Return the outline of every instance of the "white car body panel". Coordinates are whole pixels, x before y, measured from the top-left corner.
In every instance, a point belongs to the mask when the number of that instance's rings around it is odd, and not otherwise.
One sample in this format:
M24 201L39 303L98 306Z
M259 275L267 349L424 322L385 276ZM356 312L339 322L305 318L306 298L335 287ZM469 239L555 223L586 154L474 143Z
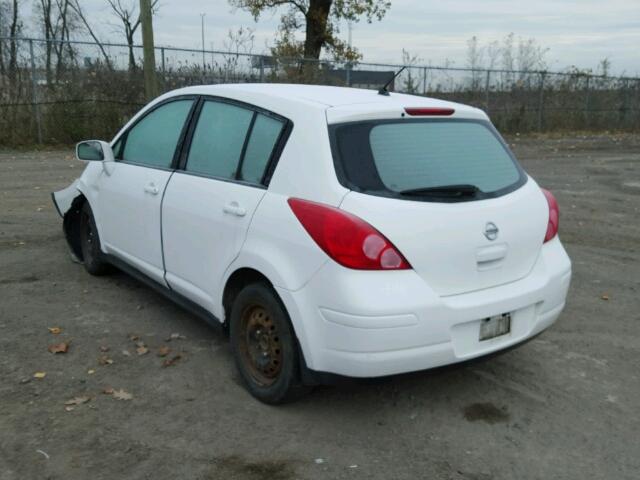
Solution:
M460 295L441 297L413 270L389 272L369 272L346 269L329 260L302 289L292 291L276 288L291 316L304 319L305 330L300 344L306 344L305 359L310 369L356 377L374 377L432 368L481 356L519 343L549 327L557 318L564 306L571 275L571 264L559 240L555 238L544 245L531 273L521 280L503 285ZM485 317L512 311L512 329L509 334L482 342L478 340L479 323Z
M237 256L245 240L248 227L255 211L266 190L214 179L176 172L165 193L162 214L162 235L166 267L166 280L171 288L209 310L217 317L223 316L221 304L216 302L224 286L221 282L227 268Z
M387 119L396 119L404 114L405 107L424 107L425 103L422 101L422 97L418 97L407 95L393 95L394 102L381 102L343 105L328 108L326 112L327 122L330 125L341 123L356 121ZM472 107L451 102L441 101L430 101L428 106L434 108L451 108L456 111L448 118L461 118L486 120L487 116L482 110Z
M380 230L405 256L413 268L438 295L447 296L483 289L518 280L528 274L533 267L543 243L548 215L548 208L541 192L533 180L529 179L525 185L512 193L493 199L456 203L445 203L413 201L372 196L355 192L349 193L341 204L341 208L360 217ZM491 221L499 226L499 240L489 241L483 233L486 224Z
M101 175L96 183L98 191L95 201L91 203L94 216L100 219L99 225L103 251L120 258L158 282L164 284L164 274L162 242L160 234L161 216L161 205L163 193L172 172L167 170L152 169L116 161L110 175Z
M240 101L275 113L290 120L294 126L267 189L181 173L126 165L110 165L108 172L96 162L90 162L82 176L70 186L52 195L61 215L65 215L78 195L84 195L92 206L105 253L114 255L204 308L224 322L223 292L229 278L240 269L255 269L270 281L287 308L307 366L313 370L357 377L372 377L424 369L465 360L514 345L539 333L554 322L564 306L571 275L571 263L557 236L542 244L548 216L547 202L532 178L512 193L493 199L446 204L384 198L353 192L337 179L327 126L346 122L403 117L405 106L454 108L453 118L489 120L480 109L443 101L393 93L388 97L366 90L314 86L245 84L190 87L167 93L155 100L130 120L111 143L158 102L180 95L208 95ZM364 219L386 236L406 257L413 269L397 271L359 271L340 266L321 250L294 215L286 200L294 196L340 208ZM480 343L477 333L481 319L508 312L512 314L511 333ZM500 226L500 241L490 242L481 235L488 220ZM245 211L243 216L223 211L229 204ZM151 181L160 190L156 196L144 190Z
M75 179L69 186L62 190L52 193L53 200L57 210L60 216L64 217L65 213L71 208L73 201L79 194L79 187L80 179Z

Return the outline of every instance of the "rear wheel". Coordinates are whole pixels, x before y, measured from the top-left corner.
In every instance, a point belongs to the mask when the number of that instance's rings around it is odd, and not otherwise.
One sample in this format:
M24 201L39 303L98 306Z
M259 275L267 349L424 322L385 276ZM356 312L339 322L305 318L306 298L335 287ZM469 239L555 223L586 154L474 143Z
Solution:
M111 270L111 266L104 260L100 247L100 241L93 214L88 202L85 202L82 208L80 218L80 245L85 269L89 274L98 276L106 274Z
M307 392L309 388L301 384L300 377L300 363L295 335L285 308L271 287L263 283L255 283L247 286L237 295L232 307L230 325L230 340L237 367L250 393L259 400L271 404L278 404L293 400Z

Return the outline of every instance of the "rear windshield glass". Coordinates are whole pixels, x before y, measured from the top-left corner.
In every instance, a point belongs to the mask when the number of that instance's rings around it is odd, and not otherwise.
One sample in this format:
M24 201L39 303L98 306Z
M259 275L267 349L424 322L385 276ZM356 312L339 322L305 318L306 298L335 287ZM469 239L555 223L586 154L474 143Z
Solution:
M475 198L483 198L500 195L519 187L525 181L523 173L489 122L449 120L406 121L353 123L335 127L334 145L338 163L347 185L369 193L383 193L400 195L404 192L433 188L464 185L477 188L478 194ZM428 194L433 199L433 191Z

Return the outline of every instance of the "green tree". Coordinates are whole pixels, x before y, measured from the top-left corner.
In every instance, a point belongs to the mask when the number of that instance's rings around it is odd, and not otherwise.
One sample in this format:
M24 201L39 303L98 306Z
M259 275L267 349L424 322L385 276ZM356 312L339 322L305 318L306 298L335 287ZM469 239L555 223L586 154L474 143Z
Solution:
M323 47L336 59L351 61L358 60L361 56L356 49L351 47L338 38L340 21L344 20L352 22L357 22L363 18L369 23L375 20L381 20L391 6L391 2L387 0L229 0L232 6L249 11L257 22L262 13L284 9L275 46L273 50L276 55L291 57L301 57L309 59L319 59ZM295 33L303 29L305 33L304 41L297 40Z

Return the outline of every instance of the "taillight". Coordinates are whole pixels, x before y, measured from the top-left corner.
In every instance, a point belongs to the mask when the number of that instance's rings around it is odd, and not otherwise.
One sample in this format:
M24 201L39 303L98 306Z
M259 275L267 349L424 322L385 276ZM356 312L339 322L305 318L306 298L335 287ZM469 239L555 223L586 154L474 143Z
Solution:
M549 208L549 216L547 228L546 233L544 240L545 243L553 238L557 235L559 226L559 209L558 204L553 194L549 191L545 189L541 189L547 201Z
M349 268L363 270L399 270L412 268L408 262L389 240L369 224L356 216L333 207L319 203L295 198L289 198L288 202L293 212L307 232L323 251L339 264Z
M412 116L449 116L453 114L455 110L451 108L435 107L408 107L404 109L406 113Z

